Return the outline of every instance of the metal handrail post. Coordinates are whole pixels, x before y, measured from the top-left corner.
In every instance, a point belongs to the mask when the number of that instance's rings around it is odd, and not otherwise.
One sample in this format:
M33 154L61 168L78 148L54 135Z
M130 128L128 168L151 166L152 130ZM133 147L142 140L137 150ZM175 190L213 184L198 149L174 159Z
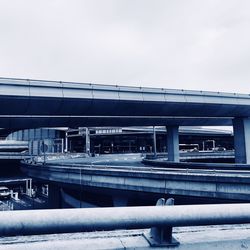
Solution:
M148 233L144 233L144 236L152 247L166 246L167 247L173 246L177 246L180 244L179 243L172 235L172 229L174 229L170 226L159 226L157 227L152 227L149 234ZM165 201L165 200L166 199L162 198L157 201L156 206L173 206L174 204L174 199L172 198L170 198Z

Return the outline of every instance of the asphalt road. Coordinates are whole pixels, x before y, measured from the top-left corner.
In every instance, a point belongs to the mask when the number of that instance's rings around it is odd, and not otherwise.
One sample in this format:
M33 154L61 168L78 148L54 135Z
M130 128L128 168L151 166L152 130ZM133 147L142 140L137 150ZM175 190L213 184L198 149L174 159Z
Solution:
M48 163L60 167L60 165L75 167L80 168L103 169L112 171L113 170L131 171L159 173L166 174L166 173L187 174L207 175L220 176L229 176L246 177L250 177L250 171L244 170L228 170L206 169L194 169L188 168L184 169L178 168L167 168L159 167L147 166L141 163L142 158L141 154L115 154L111 155L103 155L94 157L80 158L66 159L49 161Z
M84 164L97 165L112 166L116 165L121 166L146 166L140 162L143 160L141 154L110 154L108 155L102 155L93 157L79 158L59 159L55 160L47 161L47 163L51 163L64 164L69 164L67 163L74 164Z

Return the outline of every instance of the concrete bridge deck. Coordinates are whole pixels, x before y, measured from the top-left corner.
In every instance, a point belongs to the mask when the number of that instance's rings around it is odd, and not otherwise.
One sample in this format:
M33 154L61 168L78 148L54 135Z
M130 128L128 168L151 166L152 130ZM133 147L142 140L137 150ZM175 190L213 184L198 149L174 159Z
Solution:
M102 85L87 83L81 83L18 79L0 78L0 104L2 108L0 112L0 126L11 128L52 127L67 126L72 127L87 126L107 126L158 125L231 125L233 117L250 117L250 99L249 95L231 93L200 91L165 89L120 86Z
M240 200L250 200L250 170L214 169L190 169L166 168L149 167L142 165L138 157L132 155L130 156L125 156L112 160L112 157L89 158L69 160L64 162L56 161L52 161L45 164L23 164L22 169L29 176L43 180L60 183L62 185L74 185L104 189L109 190L118 190L133 191L149 193L190 196L227 199Z

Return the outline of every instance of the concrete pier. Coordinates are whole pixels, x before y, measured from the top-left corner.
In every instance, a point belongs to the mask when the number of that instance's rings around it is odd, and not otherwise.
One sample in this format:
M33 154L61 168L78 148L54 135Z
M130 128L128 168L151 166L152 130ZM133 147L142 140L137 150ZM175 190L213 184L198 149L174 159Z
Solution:
M179 161L179 136L178 132L179 126L167 126L167 143L168 157L168 161L180 162Z
M48 198L49 206L52 210L53 209L61 208L61 191L60 187L52 183L50 183L49 186L49 191Z
M248 118L235 118L233 121L234 136L235 154L235 162L238 163L245 163L249 164L250 162L250 119Z

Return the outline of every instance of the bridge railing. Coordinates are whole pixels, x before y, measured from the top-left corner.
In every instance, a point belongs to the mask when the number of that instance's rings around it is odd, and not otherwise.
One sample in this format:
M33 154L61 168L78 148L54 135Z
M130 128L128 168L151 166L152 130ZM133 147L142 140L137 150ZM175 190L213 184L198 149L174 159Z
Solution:
M210 150L208 151L180 151L179 154L181 158L186 159L190 159L198 157L198 158L215 157L227 157L231 156L234 157L235 150L231 150L219 151ZM152 159L167 158L168 154L166 153L157 153L156 157L153 153L148 153L145 155L145 159Z
M61 160L69 159L80 158L85 158L86 156L86 154L84 153L69 153L65 154L59 153L48 153L46 154L37 156L33 156L31 155L29 159L26 160L26 162L28 162L45 163L46 161Z
M209 205L194 205L164 206L172 204L166 204L163 198L161 203L156 206L128 207L94 208L70 209L37 210L15 211L6 211L0 212L0 236L23 235L78 232L104 230L127 229L140 229L154 227L154 229L163 232L168 236L165 239L167 244L172 244L172 227L178 227L227 224L235 224L250 223L250 204L231 204ZM154 234L150 236L152 238Z

